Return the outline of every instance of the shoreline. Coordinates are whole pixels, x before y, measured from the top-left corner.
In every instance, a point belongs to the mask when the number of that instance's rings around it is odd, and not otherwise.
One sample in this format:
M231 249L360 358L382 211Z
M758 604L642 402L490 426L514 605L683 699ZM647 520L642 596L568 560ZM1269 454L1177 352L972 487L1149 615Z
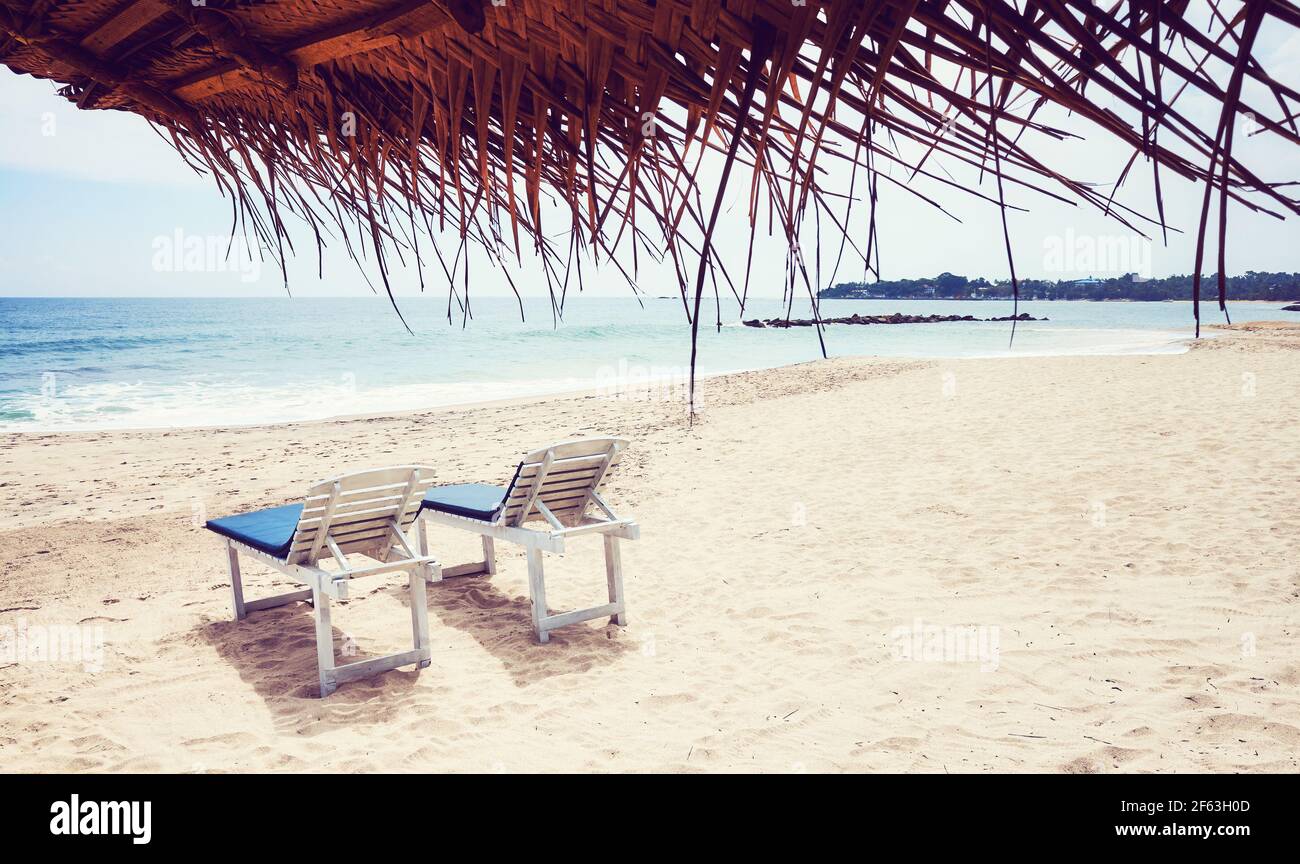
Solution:
M596 397L629 402L616 396L602 396L603 385L581 387L542 391L531 394L469 401L459 401L387 410L366 410L288 420L129 426L108 425L66 428L0 428L0 436L46 436L94 434L118 432L125 433L270 428L309 424L409 416L421 414L527 404L558 398ZM1169 350L1178 346L1189 346L1194 340L1190 334L1152 330L1150 335L1172 338L1134 350L1080 350L1056 352L990 353L958 357L897 354L842 354L831 357L697 374L699 382L736 375L783 369L835 360L898 360L942 362L946 363L987 360L1027 360L1057 357L1091 357L1158 356L1180 353L1188 349ZM665 375L654 378L637 378L635 384L647 383L653 387L668 384L685 388L685 381L677 376ZM1202 338L1214 338L1203 331L1220 325L1203 325ZM1091 332L1109 332L1101 329L1082 328ZM1118 332L1137 332L1118 327Z

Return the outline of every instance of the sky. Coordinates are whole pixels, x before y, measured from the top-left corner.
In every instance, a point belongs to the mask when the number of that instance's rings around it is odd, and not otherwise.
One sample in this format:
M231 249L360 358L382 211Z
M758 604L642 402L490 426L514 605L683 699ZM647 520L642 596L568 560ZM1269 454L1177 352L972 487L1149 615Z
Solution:
M176 239L200 238L215 250L230 235L231 209L210 179L197 176L150 125L135 115L110 111L81 111L55 94L55 83L17 75L0 66L0 296L280 296L286 289L275 265L212 253L197 269L166 258ZM1008 186L1007 203L1028 209L1008 215L1018 277L1066 279L1136 272L1153 277L1192 272L1202 189L1164 171L1166 217L1175 229L1168 244L1146 241L1093 209L1065 204L1031 191ZM986 202L921 177L913 187L926 196L940 198L951 217L892 183L882 181L878 222L882 279L921 278L946 271L972 277L1006 279L1008 266L998 209ZM1229 215L1228 271L1300 271L1300 219L1280 220L1232 206ZM1033 152L1056 168L1109 190L1131 153L1079 118L1059 112L1043 119L1082 138L1065 143L1047 140ZM328 250L321 279L310 231L293 232L301 254L290 261L289 282L294 296L364 296L374 289L341 251ZM1300 148L1268 134L1239 139L1234 153L1275 182L1300 180ZM725 200L716 245L736 279L744 270L749 238L743 183L734 183ZM1276 78L1300 90L1300 33L1269 21L1259 40L1258 52ZM783 290L784 238L759 241L749 295L780 298ZM1132 208L1155 215L1149 168L1139 163L1117 198ZM482 296L511 294L509 282L481 254L471 260L472 290ZM627 296L631 287L611 266L585 270L584 293ZM650 296L677 293L671 270L643 262L637 288ZM539 266L527 259L513 277L523 294L540 295L547 291ZM1189 93L1178 106L1208 129L1217 122L1216 106ZM420 291L413 268L396 266L393 283L399 296ZM839 243L832 226L822 223L824 283ZM445 297L447 286L436 261L426 272L426 290ZM833 167L823 183L829 189L848 190L848 168ZM858 205L849 232L859 244L865 243L866 207ZM862 278L862 263L847 257L835 282ZM810 219L801 245L809 264L816 252ZM705 164L701 186L716 186L717 162ZM957 179L976 181L958 166L945 165ZM996 187L986 177L980 191L996 197ZM1089 253L1109 243L1109 258ZM907 173L894 169L891 176L906 184ZM1212 247L1204 271L1216 269ZM553 227L565 221L557 208Z

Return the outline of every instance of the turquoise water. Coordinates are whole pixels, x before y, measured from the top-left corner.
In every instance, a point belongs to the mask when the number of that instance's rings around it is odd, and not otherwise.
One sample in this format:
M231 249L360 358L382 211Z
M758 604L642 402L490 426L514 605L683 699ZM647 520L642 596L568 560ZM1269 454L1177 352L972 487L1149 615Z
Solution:
M25 431L251 424L414 409L597 387L612 392L628 380L681 381L689 362L689 332L680 298L645 300L571 297L562 320L554 323L546 300L526 303L526 322L513 298L478 298L469 325L447 324L445 298L408 298L401 306L415 333L406 334L384 298L155 299L0 298L0 430ZM1192 322L1190 303L1021 303L1021 311L1052 320L1018 324L1015 344L1008 349L1009 322L881 326L829 326L825 335L830 356L963 357L1166 352L1184 350ZM705 374L776 366L816 359L820 354L814 329L760 330L740 326L735 305L723 306L720 332L710 303L701 335L699 369ZM822 315L879 314L971 314L981 318L1011 314L1008 302L827 300ZM1276 304L1240 304L1230 308L1236 321L1296 318ZM744 318L783 315L780 301L750 301ZM1220 322L1219 312L1206 305L1205 321ZM809 314L805 304L794 309L795 318Z

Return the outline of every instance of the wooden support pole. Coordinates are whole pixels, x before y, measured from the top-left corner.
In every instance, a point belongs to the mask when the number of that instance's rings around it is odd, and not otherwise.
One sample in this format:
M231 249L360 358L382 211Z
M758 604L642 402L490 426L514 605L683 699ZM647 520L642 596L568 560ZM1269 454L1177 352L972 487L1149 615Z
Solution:
M279 46L273 52L295 67L298 75L320 64L346 56L397 44L403 39L451 25L452 17L429 0L407 0L394 8L342 23L322 33L317 33L307 39ZM231 61L201 72L178 83L173 92L189 103L229 90L248 86L257 79L240 65L240 61Z
M219 51L236 59L243 65L259 72L270 81L288 93L298 85L298 70L294 63L274 52L260 45L238 30L226 16L226 11L216 7L197 6L190 0L174 0L171 8L197 32L206 38Z
M189 107L178 102L171 96L140 80L131 78L128 74L109 61L102 60L66 37L54 31L36 32L24 28L9 9L0 6L0 33L6 33L22 43L36 48L53 59L70 67L76 72L106 87L113 88L161 117L182 122L194 127L200 125L197 117Z
M476 34L483 30L486 24L486 18L484 10L484 0L446 0L446 4L452 16L467 33Z
M129 5L81 39L80 45L98 57L104 57L115 47L158 18L167 13L168 5L166 0L133 0Z

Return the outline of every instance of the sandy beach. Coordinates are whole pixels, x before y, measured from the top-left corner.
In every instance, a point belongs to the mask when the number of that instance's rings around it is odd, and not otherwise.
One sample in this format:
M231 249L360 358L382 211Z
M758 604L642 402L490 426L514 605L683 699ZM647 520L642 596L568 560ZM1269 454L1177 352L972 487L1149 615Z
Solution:
M261 428L5 435L0 446L0 632L71 626L103 634L99 663L0 657L0 771L804 771L1291 772L1300 768L1300 451L1300 326L1256 324L1221 330L1182 355L921 361L842 359L705 380L700 419L688 428L680 402L579 397ZM433 665L348 684L318 700L311 608L299 603L232 621L223 550L202 519L299 500L311 482L349 470L411 462L435 467L441 482L505 483L521 453L559 439L621 433L634 442L610 488L610 502L640 522L641 540L623 544L629 626L582 623L533 640L523 551L501 543L496 577L450 579L430 588ZM410 634L404 578L384 575L353 583L354 598L334 608L335 645L363 656L405 649ZM604 601L600 542L578 540L546 566L551 606L566 609ZM973 627L992 651L976 658L910 648ZM435 529L432 546L447 566L471 559L476 537ZM244 580L250 598L293 583L250 562Z

